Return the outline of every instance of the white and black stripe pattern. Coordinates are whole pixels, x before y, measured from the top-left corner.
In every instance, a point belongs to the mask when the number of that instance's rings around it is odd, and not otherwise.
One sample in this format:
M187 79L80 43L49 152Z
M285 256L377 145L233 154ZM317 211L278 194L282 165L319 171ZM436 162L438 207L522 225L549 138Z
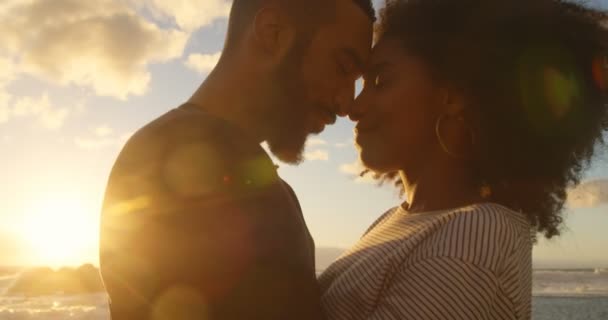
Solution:
M323 306L328 320L389 319L531 319L531 265L532 241L530 224L524 215L497 204L485 203L452 210L422 213L409 213L401 208L393 209L381 216L355 246L344 254L319 277Z

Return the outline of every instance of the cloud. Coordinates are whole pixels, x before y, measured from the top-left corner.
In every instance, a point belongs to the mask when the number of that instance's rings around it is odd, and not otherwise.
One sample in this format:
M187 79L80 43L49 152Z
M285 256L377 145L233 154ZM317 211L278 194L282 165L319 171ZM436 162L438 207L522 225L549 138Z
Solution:
M97 151L108 148L118 148L122 147L133 134L132 132L125 133L119 136L113 134L114 130L110 128L105 126L101 126L93 130L95 137L74 137L74 144L79 148L83 150L90 151Z
M306 144L308 148L309 147L320 146L324 146L328 144L327 141L324 140L319 138L311 138L309 139L308 139Z
M362 177L361 174L365 169L364 165L358 160L351 163L345 163L339 166L339 171L342 173L353 178L356 183L377 183L370 175L366 175Z
M356 160L355 162L351 163L347 163L340 165L339 170L342 173L349 175L357 175L357 176L364 170L365 170L364 166L362 165L360 161Z
M101 137L106 137L112 134L113 130L113 129L106 125L101 125L93 130L96 136Z
M328 151L324 149L320 149L316 148L318 149L307 150L304 153L304 159L308 161L329 161L330 155ZM281 162L271 151L267 143L268 142L262 142L261 146L269 156L273 162L277 163ZM307 149L309 146L307 142Z
M12 97L6 90L6 85L13 79L15 71L14 64L12 61L7 58L0 57L0 124L4 123L8 121L10 117L10 111L9 104L11 101Z
M337 144L333 145L337 148L345 148L350 146L354 146L354 142L352 139L344 142L335 143Z
M0 92L0 124L8 122L8 121L10 117L10 108L7 106L2 104L2 92Z
M0 7L0 57L5 60L19 61L18 71L62 85L74 85L92 88L99 95L125 99L130 95L143 95L146 91L151 77L147 67L153 63L160 63L181 57L190 33L175 29L162 29L140 16L122 0L101 0L93 1L71 0L30 0L28 1L10 1Z
M69 114L69 110L66 108L60 108L53 106L49 99L48 94L45 93L38 98L28 97L22 97L16 100L12 108L8 107L4 110L5 114L7 120L11 118L33 118L43 127L49 129L58 129L62 127Z
M307 140L304 155L304 159L310 161L328 161L330 157L329 152L325 149L321 148L328 144L325 140L318 138L312 138Z
M334 143L333 146L336 148L340 149L349 147L353 147L355 146L355 142L353 138L349 138L349 139Z
M6 84L12 80L13 80L16 71L14 62L10 59L9 58L0 56L0 86Z
M99 150L108 147L116 145L116 140L108 138L89 138L76 137L74 140L75 144L80 148L84 150L90 150L88 151Z
M227 17L229 13L232 1L228 0L200 0L196 1L190 0L130 0L130 2L139 8L144 8L150 11L157 19L170 20L184 30L193 31L199 28L208 25L217 19Z
M313 161L328 161L329 159L329 155L328 151L320 149L315 149L317 150L308 151L304 153L304 157L306 160Z
M215 67L221 56L221 51L213 54L190 54L186 62L186 66L200 73L204 74L208 73Z
M608 204L608 179L602 179L598 180L594 180L582 183L575 188L568 191L567 205L572 208L593 208Z

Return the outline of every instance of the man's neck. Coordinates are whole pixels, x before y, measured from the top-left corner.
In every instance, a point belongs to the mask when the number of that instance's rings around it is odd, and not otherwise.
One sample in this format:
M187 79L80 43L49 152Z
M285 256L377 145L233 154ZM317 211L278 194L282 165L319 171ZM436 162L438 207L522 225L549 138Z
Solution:
M252 87L251 78L242 74L236 75L225 69L218 66L211 72L207 78L188 101L190 103L217 117L227 121L239 128L259 142L263 142L266 138L263 129L264 125L258 122L256 117L252 116L260 111L262 103L260 103L259 92Z

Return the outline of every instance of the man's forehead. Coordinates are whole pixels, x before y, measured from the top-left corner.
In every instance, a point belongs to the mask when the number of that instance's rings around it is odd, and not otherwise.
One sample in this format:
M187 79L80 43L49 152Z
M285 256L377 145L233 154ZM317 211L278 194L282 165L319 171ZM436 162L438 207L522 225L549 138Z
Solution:
M361 59L367 59L371 50L373 35L373 22L365 12L352 0L336 0L335 17L334 21L327 26L329 29L333 29L333 33L335 37L334 41L336 46L354 50L354 53Z

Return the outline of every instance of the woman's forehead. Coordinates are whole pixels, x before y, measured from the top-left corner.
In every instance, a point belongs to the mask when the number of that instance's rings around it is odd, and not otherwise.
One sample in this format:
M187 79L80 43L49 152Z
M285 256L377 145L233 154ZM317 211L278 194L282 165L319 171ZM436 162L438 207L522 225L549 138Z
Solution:
M393 55L397 55L399 50L397 49L402 49L400 44L397 38L388 36L385 36L377 42L374 46L372 50L372 59L377 58L384 58Z
M393 64L399 59L404 58L404 52L402 47L397 39L392 37L382 37L374 46L369 60L368 67L373 69L375 67L379 65L388 64Z

